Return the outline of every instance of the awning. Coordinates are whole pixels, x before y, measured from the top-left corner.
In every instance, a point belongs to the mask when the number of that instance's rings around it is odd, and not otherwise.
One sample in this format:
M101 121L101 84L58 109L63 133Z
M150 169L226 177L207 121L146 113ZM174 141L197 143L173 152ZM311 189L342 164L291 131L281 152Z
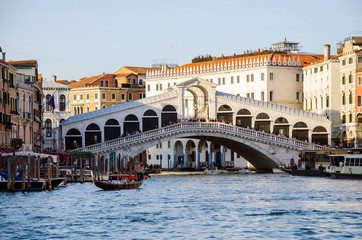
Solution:
M0 148L0 153L12 153L12 150L8 148Z
M18 151L20 152L15 152L15 156L30 157L34 157L47 158L51 157L52 158L54 163L56 163L58 161L58 157L57 155L53 155L41 153L37 153L28 151ZM13 155L12 151L11 153L2 153L3 158L4 157L9 156L13 156Z

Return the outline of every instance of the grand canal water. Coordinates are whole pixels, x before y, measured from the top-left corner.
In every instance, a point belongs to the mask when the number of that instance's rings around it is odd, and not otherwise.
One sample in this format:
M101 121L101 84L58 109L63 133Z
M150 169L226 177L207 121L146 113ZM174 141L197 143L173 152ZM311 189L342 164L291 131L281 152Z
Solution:
M90 183L80 184L71 184L67 187L49 192L20 193L0 193L0 239L248 239L362 239L362 181L299 177L281 174L255 174L251 175L185 176L154 177L144 182L141 189L107 192L100 190Z

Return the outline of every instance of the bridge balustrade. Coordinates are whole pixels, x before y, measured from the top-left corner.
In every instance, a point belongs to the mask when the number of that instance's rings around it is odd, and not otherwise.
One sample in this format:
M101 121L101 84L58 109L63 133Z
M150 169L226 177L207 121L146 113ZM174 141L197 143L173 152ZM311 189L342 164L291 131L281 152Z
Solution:
M232 125L216 122L193 122L189 123L181 123L164 127L162 128L156 129L142 133L137 134L120 138L97 144L91 145L83 148L72 150L75 151L89 151L93 152L99 150L117 146L128 143L129 144L148 139L160 136L161 137L166 133L179 133L181 129L183 133L191 129L205 129L205 128L222 130L224 133L242 135L246 137L249 137L255 140L264 140L268 141L272 143L277 143L291 145L299 148L308 149L325 149L326 147L298 140L280 136L277 136L272 134L244 128Z

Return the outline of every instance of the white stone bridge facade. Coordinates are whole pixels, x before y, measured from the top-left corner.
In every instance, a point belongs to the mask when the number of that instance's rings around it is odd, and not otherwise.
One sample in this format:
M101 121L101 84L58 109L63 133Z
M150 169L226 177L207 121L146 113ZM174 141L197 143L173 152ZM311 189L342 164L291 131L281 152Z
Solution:
M62 135L65 142L65 150L90 151L108 160L111 153L116 155L118 159L125 159L136 155L157 144L174 139L183 138L198 139L196 148L196 165L192 166L199 168L201 161L210 163L211 157L204 155L200 156L205 142L219 144L226 148L230 149L246 159L258 169L267 170L277 165L288 164L290 159L297 160L298 151L304 149L322 149L324 145L330 144L330 136L331 122L327 119L320 115L304 111L215 91L217 85L198 78L194 78L168 89L162 94L71 117L62 123ZM182 120L186 117L185 97L187 91L194 96L194 111L196 118L217 119L221 122L195 122L187 123ZM175 149L173 154L169 154L167 158L168 166L176 166ZM188 155L182 157L181 167L187 166Z

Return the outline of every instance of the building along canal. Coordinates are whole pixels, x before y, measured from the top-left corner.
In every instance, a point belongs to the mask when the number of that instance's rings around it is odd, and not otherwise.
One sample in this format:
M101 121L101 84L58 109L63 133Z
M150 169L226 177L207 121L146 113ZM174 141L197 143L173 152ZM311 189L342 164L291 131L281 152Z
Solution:
M347 238L362 239L362 182L353 180L336 180L328 178L319 178L301 177L282 174L253 174L243 175L235 174L233 175L156 176L144 182L140 189L119 191L101 191L91 183L70 183L67 187L51 191L23 193L19 192L14 193L0 192L0 219L1 239L168 239L342 239Z

